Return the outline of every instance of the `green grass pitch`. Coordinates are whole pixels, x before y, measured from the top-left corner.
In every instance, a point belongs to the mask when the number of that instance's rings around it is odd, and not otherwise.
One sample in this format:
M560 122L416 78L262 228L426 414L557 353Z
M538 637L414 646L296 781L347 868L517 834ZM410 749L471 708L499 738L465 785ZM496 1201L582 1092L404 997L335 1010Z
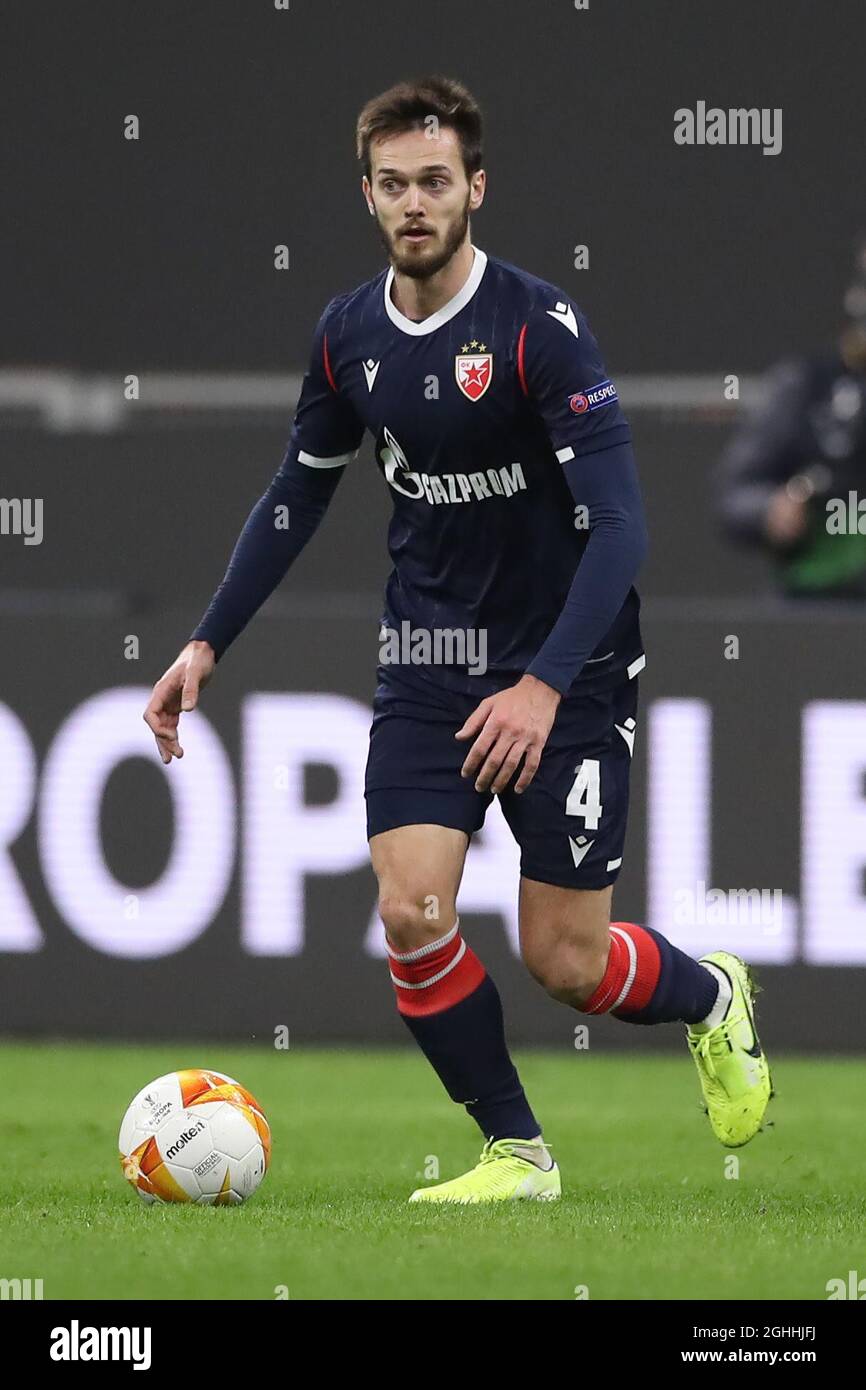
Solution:
M43 1278L45 1299L274 1299L283 1288L290 1299L574 1299L583 1287L591 1299L826 1299L827 1280L866 1270L864 1060L776 1058L772 1126L736 1155L740 1169L712 1136L698 1103L698 1082L689 1055L517 1053L521 1076L562 1169L564 1192L559 1204L516 1204L474 1209L407 1206L431 1156L445 1179L474 1164L482 1142L473 1123L447 1099L421 1056L409 1051L299 1049L283 1052L219 1044L156 1046L0 1043L0 1137L4 1178L0 1199L0 1278ZM273 1166L259 1191L243 1208L145 1207L121 1177L115 1149L119 1121L134 1092L158 1075L182 1066L208 1066L234 1075L256 1095L270 1119L274 1141Z

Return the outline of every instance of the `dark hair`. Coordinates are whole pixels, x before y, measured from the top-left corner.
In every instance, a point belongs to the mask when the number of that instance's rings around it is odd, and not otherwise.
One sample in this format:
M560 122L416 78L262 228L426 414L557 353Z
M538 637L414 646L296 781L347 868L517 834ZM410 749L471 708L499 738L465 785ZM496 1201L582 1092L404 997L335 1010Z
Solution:
M383 136L397 134L414 129L424 129L426 120L431 116L436 117L440 125L453 128L459 139L465 172L468 178L480 169L482 164L482 116L479 106L467 88L455 80L440 76L431 76L412 81L401 82L368 102L359 114L356 130L357 156L368 179L371 171L370 146L372 141Z

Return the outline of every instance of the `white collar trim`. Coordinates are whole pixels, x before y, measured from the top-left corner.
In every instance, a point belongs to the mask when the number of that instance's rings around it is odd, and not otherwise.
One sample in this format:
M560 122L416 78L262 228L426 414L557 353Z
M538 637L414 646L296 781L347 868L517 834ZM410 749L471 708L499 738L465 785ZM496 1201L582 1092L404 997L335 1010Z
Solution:
M384 298L386 313L397 328L410 335L419 336L431 333L448 321L461 311L474 295L482 279L487 263L487 256L480 248L473 246L474 260L470 273L461 289L444 305L437 311L420 322L413 321L399 311L391 298L391 289L395 273L393 267L389 268L384 287Z

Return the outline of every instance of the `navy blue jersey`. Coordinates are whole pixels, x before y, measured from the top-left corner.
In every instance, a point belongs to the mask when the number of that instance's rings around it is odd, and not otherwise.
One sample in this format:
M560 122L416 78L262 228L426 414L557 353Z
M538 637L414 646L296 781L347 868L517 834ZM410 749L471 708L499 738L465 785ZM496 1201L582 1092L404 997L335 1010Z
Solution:
M474 266L463 288L448 304L420 323L404 317L391 300L392 269L330 303L319 323L289 446L312 468L351 467L366 429L374 436L376 462L394 500L388 542L394 567L387 584L384 623L393 631L484 631L488 676L469 675L463 663L424 666L424 677L481 695L530 667L559 616L590 534L563 474L564 462L629 441L629 428L585 317L563 291L476 248ZM640 658L639 601L632 586L615 619L577 676L582 687L603 683Z
M373 436L376 463L394 502L388 540L393 567L386 590L379 663L402 662L402 675L481 697L530 672L559 690L602 688L643 665L634 579L645 549L644 520L628 426L584 315L563 291L474 247L474 268L453 300L419 323L404 317L391 299L392 269L330 303L320 319L285 458L271 486L247 520L224 579L194 636L211 641L218 658L283 576L322 518L339 479L355 461L365 430ZM292 516L289 529L274 523L279 512Z

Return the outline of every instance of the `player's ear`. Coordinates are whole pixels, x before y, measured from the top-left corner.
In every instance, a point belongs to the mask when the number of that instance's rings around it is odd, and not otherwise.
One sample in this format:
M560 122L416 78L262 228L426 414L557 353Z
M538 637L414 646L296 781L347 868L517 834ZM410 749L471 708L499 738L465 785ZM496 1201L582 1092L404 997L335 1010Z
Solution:
M486 192L486 172L482 169L473 174L470 181L470 210L475 211L481 206Z
M370 214L375 216L375 208L372 199L372 191L370 182L365 174L362 178L362 191Z

